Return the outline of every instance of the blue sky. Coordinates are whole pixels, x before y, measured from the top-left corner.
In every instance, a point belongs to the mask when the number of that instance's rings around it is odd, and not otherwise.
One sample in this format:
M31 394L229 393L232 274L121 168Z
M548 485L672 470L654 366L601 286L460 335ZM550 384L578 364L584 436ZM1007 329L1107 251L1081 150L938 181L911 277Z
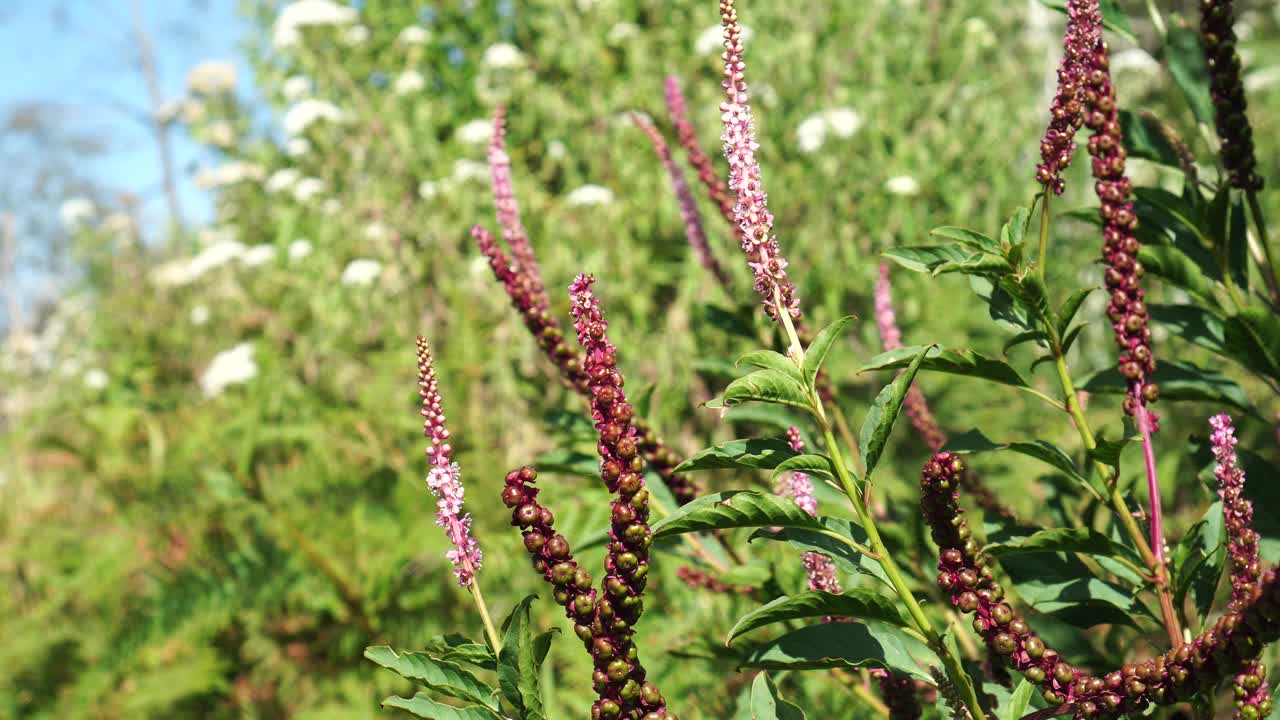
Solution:
M161 172L155 145L147 128L119 107L147 108L148 101L144 82L132 59L132 11L134 0L35 0L0 10L0 115L31 101L55 102L74 128L111 141L107 154L89 166L89 173L108 190L125 190L139 195L144 201L144 218L152 222L162 219L165 207L161 190ZM237 0L135 0L141 5L146 26L152 37L164 95L170 99L182 96L187 69L205 59L234 60L239 67L239 85L242 96L251 88L250 70L239 58L238 45L249 29L237 10ZM193 186L185 169L202 156L198 148L175 129L172 134L181 180L181 202L188 221L208 219L211 211L210 199Z

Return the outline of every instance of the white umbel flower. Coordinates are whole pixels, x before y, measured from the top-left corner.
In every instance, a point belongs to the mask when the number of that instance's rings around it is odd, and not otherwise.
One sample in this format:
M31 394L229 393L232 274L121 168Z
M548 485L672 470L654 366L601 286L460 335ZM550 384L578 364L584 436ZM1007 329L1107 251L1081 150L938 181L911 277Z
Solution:
M297 45L301 41L301 28L331 25L349 25L357 20L357 12L352 8L330 0L296 0L283 8L276 20L273 29L273 42L276 48L281 49Z
M518 48L508 43L496 43L485 50L482 61L483 65L492 69L513 69L521 67L525 64L525 57Z
M723 51L723 29L720 23L705 29L696 39L694 45L695 54L706 55ZM748 43L752 36L751 28L746 25L740 25L740 36L743 42Z
M198 171L194 179L195 185L202 189L210 189L230 186L247 181L261 181L265 176L265 169L259 165L242 161L231 161L214 168L208 168Z
M258 368L255 358L253 344L246 342L215 355L209 365L199 379L199 384L204 395L209 398L218 396L229 386L246 383L258 375Z
M343 43L350 47L358 46L368 41L371 35L369 28L363 25L353 25L346 30L343 34Z
M199 327L208 323L211 314L207 306L203 305L198 305L191 308L189 315L189 319L192 325Z
M294 136L301 134L309 127L318 121L325 121L339 123L344 120L345 114L335 105L326 101L314 99L307 99L292 105L283 117L283 125L287 134Z
M399 74L396 78L393 85L393 91L399 95L407 95L419 92L425 87L425 78L421 73L415 70L408 70Z
M288 257L291 262L299 261L309 256L313 250L313 246L311 242L305 239L298 239L291 242L288 248Z
M352 287L361 287L370 285L379 278L383 270L382 264L377 260L361 258L353 260L344 268L340 281L342 285Z
M272 262L276 256L276 249L274 245L265 243L252 246L245 250L241 256L240 261L243 266L252 268L261 266Z
M286 144L286 154L291 157L299 157L308 153L311 148L310 142L304 138L291 138Z
M96 213L96 206L90 199L82 197L74 197L66 200L60 205L60 215L63 226L68 232L74 232L85 227Z
M824 118L819 114L810 116L803 120L797 128L797 146L800 151L807 154L815 152L825 143L827 131L827 124Z
M482 181L486 182L490 180L490 174L489 169L486 163L467 159L460 159L454 162L453 172L451 177L453 181L460 183L470 181Z
M862 118L853 108L845 107L839 107L824 111L823 116L828 128L836 137L845 138L853 136L862 126Z
M436 181L424 181L419 184L418 192L419 197L424 200L431 200L442 192L441 183Z
M399 34L397 39L399 43L408 46L420 46L426 44L429 38L429 32L424 28L417 25L412 25L404 28Z
M288 190L294 186L301 178L301 174L297 169L291 168L285 168L273 172L267 179L264 185L264 189L269 193L276 193Z
M885 183L885 189L891 194L903 196L912 196L917 195L920 189L918 181L914 177L906 175L900 175L889 178Z
M223 61L205 61L196 65L189 70L186 80L188 91L194 95L213 95L228 94L234 91L237 79L237 72L235 67L231 62Z
M299 75L294 75L285 80L281 89L283 95L286 100L291 103L296 103L309 96L311 92L312 88L311 80L305 76Z
M612 191L605 187L592 184L588 184L577 188L569 193L566 197L566 202L571 206L582 206L605 205L612 203L614 198Z
M110 379L109 375L101 368L93 368L86 371L83 376L83 380L86 387L95 390L100 390L104 389L109 385Z
M379 241L386 238L389 233L387 226L379 221L373 221L366 226L364 230L364 234L367 239L374 241Z
M466 144L484 144L490 141L493 131L493 121L486 119L477 119L460 126L455 132L455 138Z
M296 200L300 202L306 202L323 192L326 188L324 181L318 178L310 177L299 180L293 189L293 193Z

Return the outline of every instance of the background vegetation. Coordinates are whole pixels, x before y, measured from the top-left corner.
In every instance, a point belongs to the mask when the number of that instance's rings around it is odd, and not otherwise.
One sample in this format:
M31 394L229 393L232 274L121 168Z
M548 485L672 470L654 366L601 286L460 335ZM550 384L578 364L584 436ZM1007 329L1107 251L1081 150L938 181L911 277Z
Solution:
M268 129L250 121L243 88L193 85L175 123L220 155L201 180L217 198L212 224L147 245L89 213L74 233L75 287L26 330L10 332L0 368L0 717L372 718L401 681L359 659L366 644L413 648L446 631L480 635L470 604L452 583L425 486L413 359L413 335L431 339L485 563L483 582L499 614L540 586L498 499L505 471L541 457L568 466L593 444L577 397L560 386L465 233L473 222L495 226L484 155L494 105L506 104L516 190L558 312L568 315L563 289L578 271L595 272L628 380L653 391L652 422L682 454L737 435L734 424L699 406L727 382L726 364L753 344L724 330L726 312L751 301L749 274L717 212L702 203L712 245L740 288L730 299L691 256L665 173L626 111L648 111L668 133L661 86L667 73L681 77L703 145L718 156L719 46L715 3L569 0L427 4L366 0L353 21L304 28L290 41L277 2L245 2L256 31L244 40L257 88L279 121ZM793 276L817 327L848 312L868 319L880 252L951 224L993 231L1038 190L1033 178L1060 42L1061 17L1038 3L922 0L817 4L756 0L744 5L764 169ZM716 659L726 628L753 600L683 590L676 554L659 554L640 640L651 671L682 718L732 717L749 676ZM939 342L999 354L1003 341L963 280L894 273L895 294L908 342ZM945 427L1007 438L1035 435L1076 448L1070 423L974 382L921 376ZM1280 180L1280 15L1271 2L1239 2L1261 175ZM1127 3L1138 42L1113 38L1120 102L1157 111L1207 156L1205 141L1159 58L1163 50L1140 3ZM607 505L599 484L567 472L543 483L561 528L577 545L606 525ZM829 363L847 413L857 419L886 378L852 371L880 348L873 322L863 322ZM580 717L589 691L588 658L558 642L544 671L551 717ZM1049 274L1063 287L1100 284L1096 230L1081 222L1056 240ZM901 431L880 474L886 505L913 517L924 447ZM1029 515L1043 502L1042 466L998 456L979 464L1008 502ZM1168 522L1174 538L1201 515L1206 496L1196 472L1167 452L1165 502L1189 507ZM1274 461L1275 396L1258 381L1229 367L1259 410L1241 419L1243 442ZM1113 360L1099 292L1080 313L1093 321L1072 360L1079 370L1109 368ZM1163 403L1162 444L1178 451L1218 406ZM848 697L828 683L796 680L790 699L812 709L845 707ZM779 548L755 551L782 583L802 583L797 558ZM1118 398L1095 396L1089 406L1099 425L1119 434ZM1091 203L1086 162L1071 169L1066 205ZM1159 354L1194 358L1197 350L1166 333L1155 337ZM555 606L535 604L538 625L570 628ZM1160 183L1162 169L1135 161L1138 182ZM1158 3L1173 21L1195 3ZM302 125L299 107L337 115ZM1275 218L1280 193L1263 194ZM728 474L711 485L743 486Z

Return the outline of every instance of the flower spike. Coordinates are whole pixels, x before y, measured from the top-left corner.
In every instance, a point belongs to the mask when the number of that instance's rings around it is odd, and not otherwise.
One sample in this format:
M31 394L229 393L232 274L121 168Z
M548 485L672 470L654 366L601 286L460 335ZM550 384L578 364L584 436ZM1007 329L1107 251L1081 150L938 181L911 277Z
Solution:
M1071 163L1075 148L1074 137L1082 122L1083 109L1081 91L1093 52L1100 38L1101 26L1093 22L1093 7L1097 0L1068 0L1066 7L1068 16L1063 53L1057 73L1058 81L1057 90L1051 106L1051 119L1040 144L1042 162L1037 167L1036 179L1048 190L1061 195L1065 186L1061 175Z
M492 137L488 152L488 161L490 168L497 218L504 239L511 251L518 273L527 284L531 299L536 307L547 308L550 304L545 289L539 266L527 233L520 219L518 203L514 194L510 158L506 151L505 136L505 107L499 104L495 112Z
M1232 186L1247 191L1257 191L1263 189L1264 181L1256 172L1256 161L1252 130L1247 115L1247 102L1241 77L1241 60L1236 48L1236 36L1233 29L1234 11L1233 0L1201 0L1201 18L1202 46L1210 80L1210 89L1215 111L1215 123L1221 142L1220 153Z
M444 528L454 548L446 553L461 587L470 587L482 562L482 553L476 540L470 535L471 521L470 513L462 514L464 491L461 481L459 465L452 460L451 436L447 428L429 346L424 338L417 337L418 378L424 423L424 436L431 440L425 452L431 463L431 468L426 479L427 485L438 498L436 524Z
M734 229L737 237L737 225L734 219L734 208L736 201L726 185L714 168L711 158L703 149L698 140L696 132L688 116L687 103L682 92L679 80L675 75L667 77L665 84L665 98L670 118L676 130L679 143L685 150L688 161L697 170L699 179L706 189L711 200Z

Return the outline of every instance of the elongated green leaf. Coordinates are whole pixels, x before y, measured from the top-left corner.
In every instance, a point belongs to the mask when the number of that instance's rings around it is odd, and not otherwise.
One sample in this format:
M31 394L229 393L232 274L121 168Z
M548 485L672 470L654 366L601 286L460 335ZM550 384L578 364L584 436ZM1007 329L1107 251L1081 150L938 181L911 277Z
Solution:
M406 711L417 717L429 720L502 720L502 716L492 710L479 706L457 707L439 703L424 693L418 693L412 698L404 698L396 696L389 697L382 701L382 706Z
M1025 715L1033 695L1037 689L1036 685L1023 678L1013 692L1007 704L1003 704L999 709L998 720L1020 720Z
M938 246L913 246L892 248L883 252L883 256L897 263L907 269L917 272L930 272L936 267L948 261L962 261L971 255L971 251L958 244L950 244Z
M869 540L863 529L848 519L819 516L818 521L822 529L792 527L779 529L765 528L758 530L751 535L749 542L760 538L788 543L801 552L819 552L831 558L839 569L848 573L858 573L873 576L887 585L891 584L881 565L876 561L834 536L841 536L852 540L864 548Z
M1214 111L1209 89L1209 80L1200 43L1199 33L1194 30L1173 25L1167 32L1164 50L1170 73L1199 122L1212 125L1214 120Z
M988 544L984 549L984 553L993 557L1050 552L1071 552L1104 556L1127 555L1124 548L1114 543L1110 538L1090 528L1052 528L1039 531L1028 537L1006 542Z
M1077 290L1070 295L1063 303L1058 312L1058 324L1057 328L1059 335L1063 335L1071 323L1083 302L1097 287L1090 287Z
M1169 245L1144 245L1139 252L1139 259L1148 270L1175 285L1210 303L1216 304L1213 295L1213 281L1206 277L1197 264L1178 249Z
M1165 360L1158 362L1156 371L1150 376L1159 386L1161 398L1180 401L1199 401L1230 405L1258 417L1259 412L1239 385L1222 373L1182 362ZM1077 385L1085 391L1103 393L1123 393L1127 391L1127 382L1116 368L1108 368L1087 377Z
M811 405L809 396L802 384L789 373L774 369L762 369L735 380L724 390L722 397L722 405L730 407L746 402L755 401L788 405L808 409Z
M819 331L807 348L805 353L803 373L804 381L809 388L813 388L817 374L835 341L843 334L848 326L855 318L851 316L845 316L828 325Z
M741 439L731 441L702 450L688 458L675 469L676 473L715 469L743 468L748 469L770 469L787 459L797 455L787 440L775 438L771 439Z
M818 521L803 510L792 500L775 494L756 491L728 491L700 497L678 509L652 526L654 540L685 533L716 529L774 526L781 527L820 528Z
M1248 308L1228 318L1224 326L1224 343L1230 356L1253 371L1274 379L1280 379L1280 318L1269 311L1261 308Z
M920 349L904 370L888 385L884 387L876 397L868 411L861 429L859 440L860 449L865 465L865 480L869 482L879 461L908 391L927 354L936 348L932 346Z
M1160 127L1159 121L1154 118L1149 118L1145 115L1126 110L1120 110L1119 115L1124 145L1131 156L1151 160L1170 167L1179 168L1181 164L1178 154Z
M952 273L959 273L974 276L1002 277L1014 273L1015 269L1006 258L1000 255L989 253L973 253L964 259L956 261L948 261L936 266L931 269L933 276Z
M968 349L947 349L934 346L928 351L920 367L925 370L975 377L1016 387L1028 387L1027 383L1016 370L1005 362L989 358ZM911 346L878 355L870 359L858 372L907 367L926 346Z
M989 278L972 275L969 278L970 286L974 293L987 304L989 315L997 324L1013 332L1036 329L1038 323L1029 312L1025 302L1016 298L1001 286L996 284Z
M1223 319L1206 309L1193 305L1175 305L1149 304L1148 309L1151 320L1155 323L1169 328L1173 335L1201 346L1221 355L1227 354L1225 339L1225 325Z
M1080 482L1085 482L1084 476L1076 467L1072 459L1064 450L1046 441L998 443L985 436L980 430L974 429L953 436L947 444L947 449L958 454L966 454L1007 450L1038 459L1064 473L1069 477Z
M1019 333L1006 341L1001 352L1007 356L1010 350L1019 345L1029 342L1036 342L1044 345L1048 339L1047 335L1041 330L1030 330Z
M964 228L949 226L932 229L929 235L959 241L973 250L983 252L1000 253L1000 244L993 239L979 232Z
M751 720L805 720L806 716L800 708L785 700L781 699L775 685L764 671L757 675L752 684L750 704L751 708Z
M784 472L801 472L829 479L835 479L835 471L832 461L824 455L814 454L805 454L789 458L778 465L771 474L773 479Z
M752 630L788 620L809 618L838 617L864 621L875 620L894 625L904 625L904 620L893 602L883 596L864 589L855 588L843 594L835 594L818 591L808 591L792 596L781 597L741 617L730 630L726 639L726 646L738 637Z
M501 690L504 698L517 709L524 720L545 720L539 684L537 649L534 642L529 609L536 596L528 595L512 611L505 623L501 652L499 654L497 670Z
M469 664L486 669L492 670L496 668L496 659L487 644L477 643L459 634L449 633L431 640L424 644L423 650L437 658L444 660ZM538 465L540 471L542 466Z
M1203 516L1185 532L1182 539L1173 551L1170 566L1172 591L1176 607L1182 607L1188 593L1192 594L1202 625L1211 608L1214 594L1220 579L1226 555L1226 541L1221 502L1214 502Z
M760 368L777 370L797 381L802 381L801 370L791 358L774 351L761 349L752 351L744 354L736 361L737 366L748 365Z
M406 652L398 654L392 648L385 646L366 647L364 657L399 674L404 678L417 681L436 692L483 705L495 711L500 710L494 690L483 683L471 673L453 662L438 660L423 653Z
M743 666L770 669L824 669L846 667L879 667L928 681L932 680L926 669L931 666L941 667L941 662L929 648L897 627L877 622L852 622L814 625L791 632L755 650L745 662Z
M1141 605L1135 605L1134 594L1128 589L1108 582L1094 575L1087 566L1074 555L1058 553L1038 553L1033 555L1010 555L1001 559L1001 566L1008 575L1022 600L1037 611L1054 615L1065 622L1081 627L1090 627L1105 623L1133 625L1135 612Z
M1131 442L1135 442L1138 438L1126 438L1113 440L1105 438L1100 435L1097 439L1097 444L1095 448L1087 452L1088 458L1092 461L1096 461L1115 468L1119 468L1121 455Z

